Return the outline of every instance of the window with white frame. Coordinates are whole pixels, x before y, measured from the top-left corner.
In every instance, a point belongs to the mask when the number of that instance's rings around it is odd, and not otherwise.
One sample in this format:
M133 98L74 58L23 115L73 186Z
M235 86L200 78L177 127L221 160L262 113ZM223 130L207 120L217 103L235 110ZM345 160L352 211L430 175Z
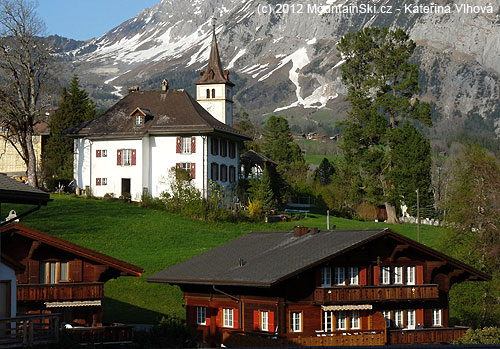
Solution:
M442 316L441 309L433 309L432 314L432 326L442 326Z
M104 149L102 150L101 151L101 156L103 157L107 157L107 151L108 150Z
M355 267L350 267L348 268L348 272L349 284L352 285L358 285L359 283L359 272L358 267L354 266Z
M414 309L410 309L408 310L407 311L407 328L410 329L415 329L416 322L415 315L415 311Z
M406 279L406 283L409 285L415 285L415 268L414 266L411 266L407 267Z
M291 312L290 315L290 328L291 332L301 332L302 330L301 315L303 314L300 312Z
M381 283L384 284L390 284L390 267L381 267Z
M262 331L268 331L269 329L269 315L268 311L261 311L260 314L260 327Z
M403 327L403 311L401 310L395 310L394 313L394 322L397 327Z
M391 319L390 315L390 311L386 310L385 310L383 311L382 312L383 316L386 322L386 327L388 328L390 327Z
M196 309L196 324L201 325L206 325L206 307L202 306L197 306Z
M333 311L325 311L323 312L322 327L324 332L330 332L334 331L333 326Z
M184 154L191 154L191 137L182 137L181 140L181 153Z
M121 165L124 166L131 166L132 164L132 149L122 149L121 154Z
M101 180L102 185L107 185L107 178L102 178L102 182Z
M345 285L345 268L343 267L335 267L335 285Z
M394 268L394 283L397 284L402 284L403 282L403 267L399 266Z
M191 163L180 163L180 168L181 168L189 172L191 169Z
M359 311L355 310L357 311L351 311L350 322L350 329L360 329L360 316Z
M331 272L331 267L326 266L321 268L321 287L329 287L332 285Z
M223 327L226 327L233 328L233 309L229 309L225 308L223 310Z
M347 326L346 319L347 319L346 312L344 311L337 311L336 314L336 329L339 330L346 330Z
M136 118L135 122L136 126L140 126L143 125L143 116L137 115Z

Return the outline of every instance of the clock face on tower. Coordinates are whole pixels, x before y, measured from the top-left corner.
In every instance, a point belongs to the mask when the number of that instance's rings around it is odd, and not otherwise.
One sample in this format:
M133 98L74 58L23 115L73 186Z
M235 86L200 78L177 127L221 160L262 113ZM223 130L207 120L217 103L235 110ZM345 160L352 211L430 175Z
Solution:
M215 106L211 103L207 103L205 107L206 110L213 115L213 113L215 110Z

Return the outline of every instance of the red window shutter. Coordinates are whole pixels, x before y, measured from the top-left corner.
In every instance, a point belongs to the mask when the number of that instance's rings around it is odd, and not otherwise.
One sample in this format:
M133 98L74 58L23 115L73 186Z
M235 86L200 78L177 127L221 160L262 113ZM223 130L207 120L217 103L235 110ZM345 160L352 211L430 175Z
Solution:
M423 282L424 278L423 271L423 265L417 265L416 268L416 283L417 285L421 285L425 282Z
M101 185L101 178L96 178L96 185L99 186Z
M118 150L117 151L117 165L121 166L122 156L122 150L120 149Z
M136 165L136 149L132 149L132 165Z
M188 306L187 313L188 311L187 317L187 321L188 323L196 325L197 321L196 316L196 306Z
M379 272L380 268L378 266L374 266L373 269L373 285L379 285Z
M207 307L206 310L206 325L209 326L210 326L211 310L211 309Z
M424 323L424 309L417 309L416 312L416 323L422 325L423 327Z
M239 328L239 324L238 309L233 309L233 328Z
M191 137L191 153L196 153L196 137Z
M181 148L182 144L181 137L177 137L176 142L176 153L181 153Z
M274 312L270 311L268 313L268 326L269 332L270 332L274 333L275 331L274 316Z
M101 150L96 150L96 157L101 157Z
M181 163L176 163L176 168L181 168Z
M253 313L253 329L255 330L259 330L259 316L260 312L258 310L254 310Z
M359 273L359 279L360 285L367 285L367 272L366 267L361 267Z
M221 308L219 308L218 310L217 308L216 323L216 327L221 327Z
M195 163L191 163L191 178L194 179L196 178L196 168Z

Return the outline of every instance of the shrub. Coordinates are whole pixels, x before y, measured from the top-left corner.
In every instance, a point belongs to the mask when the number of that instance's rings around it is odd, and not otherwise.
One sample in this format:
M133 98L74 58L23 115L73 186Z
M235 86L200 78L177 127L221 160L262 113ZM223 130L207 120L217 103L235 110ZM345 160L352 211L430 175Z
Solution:
M500 327L486 327L484 328L480 328L475 330L471 329L467 330L464 336L458 340L453 342L452 344L500 344Z
M249 213L249 217L254 220L260 220L262 216L263 212L262 205L260 201L259 200L255 200L252 202L249 198L247 209Z
M357 216L361 219L365 221L373 221L377 220L378 217L377 212L377 207L366 202L362 202L357 208Z

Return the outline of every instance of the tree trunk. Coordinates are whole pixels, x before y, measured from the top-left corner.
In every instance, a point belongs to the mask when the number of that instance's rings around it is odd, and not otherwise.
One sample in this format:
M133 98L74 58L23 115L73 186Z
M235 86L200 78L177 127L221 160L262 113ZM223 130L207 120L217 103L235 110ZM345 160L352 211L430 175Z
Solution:
M26 136L27 160L28 158L27 166L27 170L28 184L33 187L38 188L37 173L36 169L37 171L36 157L33 145L32 136L29 131Z
M384 202L387 214L387 223L394 224L398 224L399 222L397 218L396 210L395 206L388 202Z

